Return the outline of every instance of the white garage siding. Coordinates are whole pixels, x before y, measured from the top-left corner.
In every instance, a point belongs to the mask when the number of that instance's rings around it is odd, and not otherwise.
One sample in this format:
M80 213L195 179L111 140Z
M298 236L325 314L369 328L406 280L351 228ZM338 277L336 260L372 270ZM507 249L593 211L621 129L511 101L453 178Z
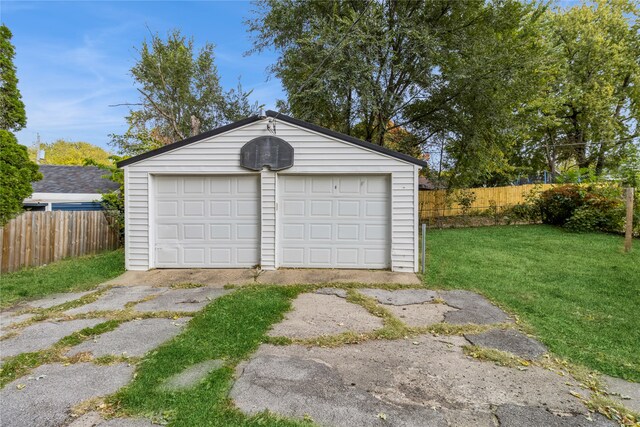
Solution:
M265 269L278 268L275 222L276 194L278 176L290 174L389 174L391 178L391 269L395 271L417 271L418 264L417 249L417 173L419 166L278 119L277 124L277 136L292 145L295 151L294 166L281 172L265 171L261 172L261 266ZM215 136L124 166L126 207L126 267L131 270L145 270L156 267L149 255L153 237L150 232L149 209L151 175L230 174L245 174L250 172L240 166L240 149L247 142L256 137L270 135L266 128L267 120L260 120Z

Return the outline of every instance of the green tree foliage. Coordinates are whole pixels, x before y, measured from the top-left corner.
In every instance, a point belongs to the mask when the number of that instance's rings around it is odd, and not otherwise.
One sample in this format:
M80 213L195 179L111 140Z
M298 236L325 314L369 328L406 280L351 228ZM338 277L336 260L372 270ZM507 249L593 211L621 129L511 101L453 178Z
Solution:
M451 1L444 0L360 2L336 1L291 1L261 0L254 19L249 21L250 29L255 34L255 52L274 46L281 55L271 71L282 80L288 96L288 111L298 117L383 145L385 141L385 134L397 126L419 136L414 143L418 146L443 130L456 131L458 140L471 134L469 122L478 123L480 119L464 108L474 100L474 112L490 113L497 102L489 98L489 89L506 100L512 94L499 92L519 70L524 68L523 51L532 42L523 40L529 31L529 22L537 18L535 7L514 1L487 2L479 0ZM494 117L482 117L487 122L494 122ZM505 73L510 65L516 70Z
M6 25L0 25L0 129L6 130L19 131L26 125L26 117L25 106L21 99L21 95L17 87L18 80L16 76L16 69L13 62L15 51L14 47L11 43L12 33Z
M504 185L520 175L549 170L556 176L560 167L592 168L597 177L619 166L628 152L626 146L638 142L640 42L637 4L630 0L603 0L557 9L544 3L509 0L430 0L408 1L391 0L356 2L341 0L257 0L255 13L248 23L254 38L254 52L275 48L280 56L270 71L282 80L288 98L277 105L285 113L386 146L396 139L385 135L397 126L415 137L395 146L408 153L436 152L451 186Z
M12 218L22 212L22 201L33 193L31 182L42 179L42 175L38 171L38 166L28 159L27 148L19 144L13 133L0 128L0 225L4 225Z
M140 98L139 103L129 104L132 108L127 117L129 128L124 135L112 135L112 143L122 154L135 155L154 148L189 137L250 115L257 110L257 105L251 105L248 98L251 92L245 92L239 83L237 88L225 92L221 86L217 69L214 63L213 45L208 43L196 53L193 39L188 39L175 29L163 40L159 35L153 34L150 41L144 41L138 52L139 58L131 70Z
M53 165L84 165L88 159L96 163L106 165L111 163L110 153L95 145L85 142L73 142L60 139L52 143L45 143L29 148L29 156L32 161L35 161L39 150L44 150L45 156L39 162L40 164Z
M558 163L568 162L580 169L592 169L596 176L600 176L609 168L617 168L630 150L629 146L638 143L640 111L640 33L639 11L637 2L623 0L611 1L599 0L595 2L569 8L548 11L545 17L544 51L551 66L539 86L541 90L528 104L532 157L539 159L552 174L556 176Z
M125 209L124 202L124 170L116 166L116 163L126 158L112 154L109 158L109 163L98 162L88 158L84 163L85 166L97 166L105 171L103 178L107 178L119 184L119 189L102 194L102 204L107 214L109 219L115 227L117 227L120 233L121 239L125 239L124 230L125 221L124 216Z

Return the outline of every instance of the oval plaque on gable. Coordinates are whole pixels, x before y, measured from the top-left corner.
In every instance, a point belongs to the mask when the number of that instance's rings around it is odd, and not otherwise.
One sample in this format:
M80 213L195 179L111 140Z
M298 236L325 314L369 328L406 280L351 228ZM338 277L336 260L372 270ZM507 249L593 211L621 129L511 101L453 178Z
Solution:
M282 139L274 136L260 136L246 143L241 150L241 166L250 170L259 171L265 166L274 171L286 169L293 166L294 150L292 146Z

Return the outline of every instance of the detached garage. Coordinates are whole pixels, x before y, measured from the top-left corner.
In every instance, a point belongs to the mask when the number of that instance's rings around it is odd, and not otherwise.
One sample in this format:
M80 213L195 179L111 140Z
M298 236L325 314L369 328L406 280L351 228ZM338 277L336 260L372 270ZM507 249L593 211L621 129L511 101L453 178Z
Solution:
M282 267L313 268L390 269L394 271L418 271L418 171L426 162L268 110L266 117L255 116L120 162L125 178L125 236L126 266L128 270L146 270L154 268L248 268L256 266L266 270Z

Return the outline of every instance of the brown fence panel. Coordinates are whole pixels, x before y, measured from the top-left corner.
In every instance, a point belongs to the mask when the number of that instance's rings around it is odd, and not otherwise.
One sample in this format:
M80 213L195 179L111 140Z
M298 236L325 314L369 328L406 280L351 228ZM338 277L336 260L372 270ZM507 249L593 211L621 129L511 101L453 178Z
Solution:
M456 202L456 196L461 191L468 191L473 192L475 199L469 208L469 213L485 211L493 206L501 208L526 202L526 196L533 190L543 191L552 187L552 184L528 184L530 185L499 187L477 188L462 190L442 190L420 191L419 198L419 203L420 219L424 221L432 218L463 215L464 211L462 206Z
M71 256L81 256L119 248L120 243L118 229L110 225L103 211L55 211L53 212L26 212L12 220L0 229L0 272L4 273L16 271L25 267L44 265Z

